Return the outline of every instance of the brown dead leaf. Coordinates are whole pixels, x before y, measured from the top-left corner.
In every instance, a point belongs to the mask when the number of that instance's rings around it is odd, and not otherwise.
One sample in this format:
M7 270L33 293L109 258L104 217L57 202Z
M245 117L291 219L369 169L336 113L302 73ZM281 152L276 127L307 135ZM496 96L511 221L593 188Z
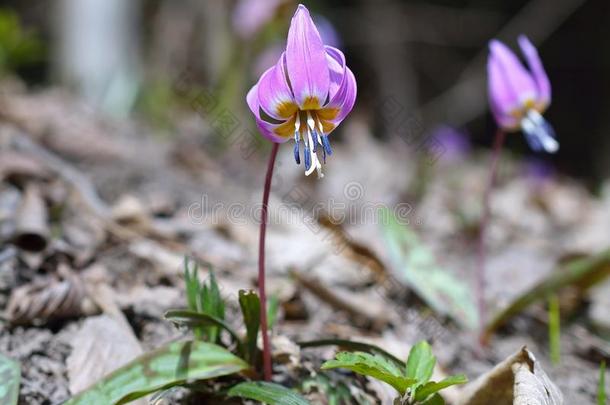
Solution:
M486 405L490 404L501 405L563 405L563 396L558 388L548 377L532 353L524 347L519 351L494 367L492 370L465 386L457 403L459 405Z
M13 239L14 244L23 250L35 252L43 251L47 247L50 236L50 231L48 223L48 213L46 204L42 196L39 188L33 182L26 186L16 217L15 233Z
M65 275L60 279L53 277L39 278L12 291L4 316L14 325L19 325L37 323L43 323L53 320L96 313L98 309L89 298L82 280L78 276L64 271Z
M113 317L108 315L101 315L86 319L81 328L76 334L71 342L72 351L67 360L67 365L70 391L73 395L83 390L99 380L103 376L125 364L142 353L142 350L139 343L131 331ZM145 404L144 399L133 403Z

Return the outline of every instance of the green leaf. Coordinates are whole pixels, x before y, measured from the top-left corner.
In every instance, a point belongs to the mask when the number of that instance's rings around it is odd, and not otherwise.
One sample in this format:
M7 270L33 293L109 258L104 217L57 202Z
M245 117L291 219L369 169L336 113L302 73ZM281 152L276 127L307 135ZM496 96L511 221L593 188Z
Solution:
M196 263L193 266L192 270L190 270L189 262L189 258L185 256L184 263L184 274L186 291L187 303L188 308L193 311L197 311L198 307L197 303L199 294L200 285L198 279L198 267Z
M246 342L245 346L246 350L245 357L251 364L255 364L257 357L258 350L257 343L257 338L260 325L260 301L258 296L254 291L239 290L239 301L246 329Z
M549 298L548 319L549 342L551 363L554 365L559 365L561 358L560 333L560 306L558 294L551 294Z
M423 402L421 402L417 404L424 405L445 405L445 401L439 394L435 394Z
M474 330L478 327L478 313L469 285L438 265L431 251L420 240L414 231L399 221L391 210L385 208L380 213L381 217L379 220L385 240L389 250L393 272L397 276L398 280L405 283L436 312L450 317L467 329Z
M309 402L303 397L291 390L283 386L277 384L266 382L243 382L232 387L228 392L228 396L235 396L249 399L265 403L271 405L309 405Z
M379 355L372 355L368 353L358 352L340 352L336 354L336 359L327 361L320 367L324 370L339 368L345 368L362 375L369 376L379 380L385 382L395 388L401 395L405 395L405 391L417 381L415 379L405 377L400 368L394 363Z
M424 384L429 381L432 375L436 361L436 359L432 352L430 345L425 341L420 341L411 348L407 362L406 371L406 376L417 381L418 384Z
M218 319L213 316L188 310L180 310L169 310L164 314L165 318L173 322L188 325L192 327L211 326L215 326L223 329L229 333L232 339L237 344L239 352L243 352L243 345L239 336L236 331L222 320Z
M378 354L386 358L394 363L401 369L405 367L405 363L390 353L379 347L371 344L343 339L319 339L321 340L316 340L301 342L297 342L297 344L301 349L313 347L334 346L338 346L344 350L353 351L359 351L374 354Z
M599 382L598 392L597 397L597 401L598 405L605 405L607 404L605 387L605 374L606 366L605 361L602 361L600 365Z
M354 404L355 405L369 405L369 403L355 395L343 381L339 381L335 378L331 380L328 375L321 373L313 373L313 374L301 380L300 392L307 394L312 393L316 393L326 399L328 405Z
M462 374L458 375L454 375L446 378L438 382L429 382L417 388L415 394L415 401L422 401L429 397L432 394L436 393L441 390L453 385L463 384L469 381L466 376Z
M515 315L519 313L532 304L553 294L570 285L576 285L583 291L610 275L610 248L595 255L570 261L566 264L556 271L551 272L550 276L539 283L518 297L509 305L494 317L487 327L485 333L485 338L487 338L498 328Z
M268 298L267 303L267 317L268 329L272 329L276 322L279 310L280 302L277 295L273 295Z
M212 379L221 376L232 374L248 368L248 364L225 349L217 345L198 341L188 341L184 342L174 342L139 357L108 375L91 387L72 398L64 405L110 405L127 403L150 393L186 383L195 380Z
M199 312L209 315L221 320L224 320L225 314L225 306L224 301L220 293L220 290L215 277L214 273L210 268L209 279L203 283L200 293L199 308ZM217 326L209 326L203 329L203 331L206 340L213 343L217 343L219 330Z
M0 354L0 404L12 405L16 405L18 401L19 389L21 376L19 363Z

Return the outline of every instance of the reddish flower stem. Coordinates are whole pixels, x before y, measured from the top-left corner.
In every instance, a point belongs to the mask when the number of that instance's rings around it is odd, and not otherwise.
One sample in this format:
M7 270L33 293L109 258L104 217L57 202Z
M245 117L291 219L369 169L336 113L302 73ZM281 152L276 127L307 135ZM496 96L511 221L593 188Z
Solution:
M263 344L263 364L264 378L267 382L271 380L272 370L271 352L270 348L269 335L267 324L267 301L265 287L265 244L266 228L268 220L268 203L274 166L279 146L279 143L273 143L271 154L269 158L265 180L263 196L259 240L258 282L260 302L260 326Z
M506 132L498 127L495 137L492 154L492 159L488 182L484 194L483 199L482 214L480 222L478 240L478 256L477 261L476 284L477 305L479 318L479 331L481 338L485 332L486 320L485 283L485 263L486 259L485 238L485 232L488 225L490 214L490 197L496 180L498 163L506 136Z

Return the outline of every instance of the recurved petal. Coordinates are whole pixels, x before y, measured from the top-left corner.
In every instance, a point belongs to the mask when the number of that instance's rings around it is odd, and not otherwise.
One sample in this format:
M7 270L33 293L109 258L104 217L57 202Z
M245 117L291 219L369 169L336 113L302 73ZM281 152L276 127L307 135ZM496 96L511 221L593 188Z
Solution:
M294 114L297 109L296 105L286 78L284 62L285 58L283 53L275 66L267 70L261 77L258 84L258 101L259 105L266 114L277 120L285 120Z
M294 127L294 117L286 121L282 122L283 121L270 122L269 117L265 117L261 116L261 110L259 102L259 85L255 84L250 90L247 95L247 103L255 118L257 126L263 136L272 141L278 143L283 143L290 139L292 134L291 132Z
M338 49L330 46L325 46L329 72L329 93L328 95L329 101L332 100L342 84L345 76L346 68L346 62L344 54Z
M260 108L258 100L258 88L259 86L257 82L249 91L248 91L246 99L248 105L251 111L255 116L256 118L260 119Z
M537 50L525 35L521 35L518 39L519 45L524 55L528 65L531 71L537 87L538 93L538 102L546 107L550 103L551 95L551 87L549 79L543 66Z
M326 100L329 89L329 71L325 48L319 33L311 18L307 8L300 4L292 19L288 34L286 53L286 66L295 99L300 109L305 110L312 110L319 109Z
M294 131L295 118L294 117L282 123L271 123L256 117L256 122L261 134L273 142L279 143L283 143L289 140L293 139Z
M341 123L350 112L354 106L357 94L357 85L354 75L349 68L346 67L343 81L340 87L327 105L316 113L322 119L324 127L325 133L328 133Z
M499 73L514 94L516 99L522 104L526 104L528 102L537 100L538 93L536 85L532 77L512 51L502 43L493 39L490 43L490 51L494 58L498 63L499 69Z

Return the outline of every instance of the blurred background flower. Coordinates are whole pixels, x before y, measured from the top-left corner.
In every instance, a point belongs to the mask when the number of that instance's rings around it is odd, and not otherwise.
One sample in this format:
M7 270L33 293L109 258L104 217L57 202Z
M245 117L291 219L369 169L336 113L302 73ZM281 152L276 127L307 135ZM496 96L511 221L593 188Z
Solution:
M551 85L536 49L526 37L522 35L519 39L519 44L528 64L529 71L527 71L513 52L500 41L494 40L490 41L490 53L488 61L488 87L491 110L499 127L505 131L522 130L531 148L536 151L545 151L549 153L554 153L559 149L559 145L555 138L555 133L552 127L542 116L551 101Z

